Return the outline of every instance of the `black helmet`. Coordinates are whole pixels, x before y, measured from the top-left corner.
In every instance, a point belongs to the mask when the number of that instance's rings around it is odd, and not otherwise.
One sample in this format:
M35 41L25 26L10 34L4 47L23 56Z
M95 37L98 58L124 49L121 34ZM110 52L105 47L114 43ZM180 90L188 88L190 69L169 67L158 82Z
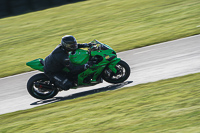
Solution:
M78 47L76 39L71 35L67 35L63 37L62 38L61 43L62 47L68 51L73 51L77 49Z

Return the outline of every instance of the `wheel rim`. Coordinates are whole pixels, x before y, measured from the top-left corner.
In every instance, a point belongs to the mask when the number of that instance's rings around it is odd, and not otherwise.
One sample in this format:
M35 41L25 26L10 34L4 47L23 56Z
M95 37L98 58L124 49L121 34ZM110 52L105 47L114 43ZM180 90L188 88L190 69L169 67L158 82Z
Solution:
M105 77L110 79L113 80L120 80L124 78L126 74L126 70L125 67L121 66L123 65L118 64L114 67L117 69L116 75L113 71L112 73L112 70L108 69L105 71Z
M53 94L54 92L53 88L52 90L48 90L43 88L39 88L35 86L35 83L38 82L43 83L49 85L50 83L50 81L46 80L38 80L40 81L36 81L33 83L32 90L35 95L40 97L43 96L41 97L48 96L49 96Z

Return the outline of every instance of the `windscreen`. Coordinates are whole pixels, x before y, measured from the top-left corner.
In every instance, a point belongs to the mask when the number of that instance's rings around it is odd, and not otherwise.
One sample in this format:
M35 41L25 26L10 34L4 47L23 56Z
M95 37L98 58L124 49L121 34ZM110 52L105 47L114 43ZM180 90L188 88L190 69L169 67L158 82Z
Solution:
M112 51L112 48L107 45L100 42L96 40L94 40L90 42L98 45L98 49L100 50L104 50L111 49Z

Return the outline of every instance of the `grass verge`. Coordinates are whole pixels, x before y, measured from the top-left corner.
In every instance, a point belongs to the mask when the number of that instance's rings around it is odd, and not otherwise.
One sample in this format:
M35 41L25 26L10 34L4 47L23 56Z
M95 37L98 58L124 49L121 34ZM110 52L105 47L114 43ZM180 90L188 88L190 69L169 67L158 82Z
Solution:
M32 70L24 64L25 63L36 58L42 57L43 58L47 56L60 42L62 36L69 34L74 35L77 39L79 43L88 42L94 39L97 39L102 42L108 44L116 50L117 52L144 46L194 35L200 33L200 21L199 12L200 0L159 0L161 1L153 0L128 0L124 1L116 0L109 0L105 1L99 0L88 0L86 1L70 4L44 10L11 17L0 19L0 30L1 28L0 37L0 77L3 77Z
M68 100L38 107L32 109L0 115L0 130L2 133L7 132L15 133L20 132L25 132L29 133L34 132L71 132L76 133L80 132L83 133L88 132L94 133L108 132L106 133L115 132L147 133L196 133L200 131L200 73L189 75L187 76L164 80L152 83L143 84L135 86L112 91L103 92L71 100Z

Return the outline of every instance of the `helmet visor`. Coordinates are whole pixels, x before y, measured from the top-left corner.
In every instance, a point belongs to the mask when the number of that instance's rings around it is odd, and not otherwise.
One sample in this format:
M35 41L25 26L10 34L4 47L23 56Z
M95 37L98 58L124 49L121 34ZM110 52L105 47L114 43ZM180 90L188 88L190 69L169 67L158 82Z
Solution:
M67 50L71 50L69 51L76 50L78 47L77 42L73 42L69 41L71 42L66 42L62 40L61 43L63 47Z

